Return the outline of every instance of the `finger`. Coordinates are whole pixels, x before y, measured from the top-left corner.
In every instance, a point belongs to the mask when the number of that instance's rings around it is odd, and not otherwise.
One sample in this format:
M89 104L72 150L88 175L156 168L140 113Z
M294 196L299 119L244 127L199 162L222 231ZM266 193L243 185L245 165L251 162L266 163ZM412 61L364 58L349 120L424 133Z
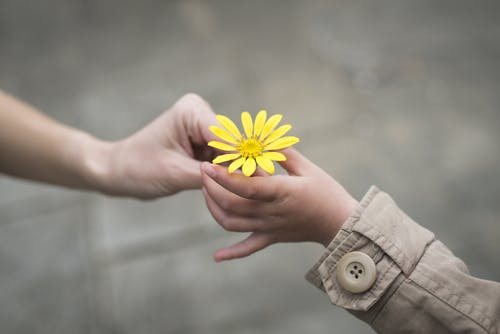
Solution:
M204 173L202 175L202 184L208 194L214 202L226 212L248 217L254 217L262 214L264 210L264 204L268 203L244 198L231 192L224 188Z
M254 177L246 177L242 175L234 174L229 174L224 167L213 165L206 162L202 164L202 172L220 185L231 192L243 198L266 201L272 201L278 197L277 186L281 179L280 175L273 176L272 178L268 177L262 177L258 176Z
M199 145L203 145L211 140L215 140L218 138L209 130L209 126L218 124L216 118L216 116L209 104L203 98L196 94L190 93L186 94L177 101L171 109L178 110L181 114L181 123L179 125L186 133L192 144Z
M268 176L272 176L260 168L257 168L253 175L251 176L259 176L263 177ZM243 175L243 174L240 168L232 173L233 174Z
M201 188L202 182L202 176L200 170L201 162L185 156L177 152L169 152L170 155L167 160L165 164L165 173L166 179L171 180L170 182L175 185L178 190L197 189ZM175 155L174 157L170 156Z
M243 258L263 249L272 244L271 238L266 234L255 232L245 239L235 244L228 247L223 248L217 251L214 255L214 260L217 262L239 258Z
M289 147L281 152L286 156L287 160L279 162L282 167L287 171L289 175L298 176L303 176L308 174L312 169L316 167L313 163L304 156L297 150L295 148Z
M217 205L217 204L210 196L207 192L205 188L202 188L202 192L205 199L206 204L209 211L217 223L223 228L228 231L237 232L250 232L259 230L262 225L260 221L249 218L234 216L231 215Z
M271 176L271 175L266 172L261 168L259 168L261 167L257 168L253 175L254 176L266 177Z

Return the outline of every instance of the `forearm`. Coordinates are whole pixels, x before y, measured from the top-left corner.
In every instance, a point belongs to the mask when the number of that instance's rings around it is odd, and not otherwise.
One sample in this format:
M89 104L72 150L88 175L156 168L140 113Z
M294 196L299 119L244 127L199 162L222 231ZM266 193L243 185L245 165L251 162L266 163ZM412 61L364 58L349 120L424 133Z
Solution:
M107 144L79 130L61 124L40 113L34 108L0 91L0 172L8 174L13 176L75 188L86 189L98 189L99 174L105 173L105 164Z
M367 322L379 333L497 333L500 328L498 315L500 311L500 284L471 276L463 262L452 254L432 233L416 223L401 210L388 195L373 188L365 197L356 211L344 224L319 261L307 275L308 280L328 294L332 303L348 309L358 317ZM370 278L373 272L364 271L359 274L343 270L343 259L352 258L357 251L368 255L367 263L373 263L376 269L374 281L363 279L363 275ZM362 287L362 291L353 291L352 286L357 284ZM352 274L357 275L354 280Z

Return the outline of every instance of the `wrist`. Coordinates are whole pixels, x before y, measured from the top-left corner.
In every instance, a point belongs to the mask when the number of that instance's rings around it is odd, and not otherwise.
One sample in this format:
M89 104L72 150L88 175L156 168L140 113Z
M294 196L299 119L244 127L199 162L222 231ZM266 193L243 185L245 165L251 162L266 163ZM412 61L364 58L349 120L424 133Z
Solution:
M110 173L110 155L112 143L100 140L86 133L80 132L75 137L76 146L73 150L73 154L77 154L78 158L71 160L76 161L77 166L74 167L78 172L81 182L83 188L100 192L106 192L106 186Z
M323 225L318 241L320 243L325 247L327 247L335 237L342 227L345 222L354 212L356 208L359 204L348 192L343 189L342 194L335 197L335 203L331 203L328 207L328 211L329 213L325 215L326 218Z

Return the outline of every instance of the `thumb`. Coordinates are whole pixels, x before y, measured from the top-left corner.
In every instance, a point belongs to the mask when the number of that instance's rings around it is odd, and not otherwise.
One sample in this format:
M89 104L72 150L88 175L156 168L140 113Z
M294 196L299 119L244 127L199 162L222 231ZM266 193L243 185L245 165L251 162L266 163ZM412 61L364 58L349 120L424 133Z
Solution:
M182 127L192 144L197 145L205 145L209 141L217 138L209 131L209 126L217 124L216 116L208 102L198 95L196 94L190 93L185 95L175 103L174 108L179 111L182 119Z
M302 176L307 174L316 167L313 163L304 156L297 150L295 148L289 147L281 152L286 156L287 160L279 162L282 167L287 171L289 175L296 176Z
M172 172L172 170L177 170L176 176L173 177L175 185L177 189L175 190L180 191L190 189L197 189L201 188L202 181L200 168L201 166L201 162L184 155L180 154L176 154L176 158L171 160L175 161L173 167L171 161L169 168ZM168 171L167 175L171 175L172 173Z

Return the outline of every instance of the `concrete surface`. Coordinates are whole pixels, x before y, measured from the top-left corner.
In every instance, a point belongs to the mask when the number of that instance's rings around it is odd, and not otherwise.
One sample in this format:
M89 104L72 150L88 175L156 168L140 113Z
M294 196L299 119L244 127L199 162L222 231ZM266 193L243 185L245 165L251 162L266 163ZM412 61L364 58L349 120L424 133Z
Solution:
M499 4L495 1L158 1L0 0L0 88L27 100L56 119L110 140L124 137L151 120L185 92L194 91L205 97L217 112L235 117L243 110L256 111L260 108L285 115L302 141L297 147L341 182L359 199L372 183L389 192L412 217L435 232L481 278L500 280L498 261L500 232L500 23ZM319 245L276 245L245 260L215 265L211 259L212 251L241 237L221 231L206 211L200 194L194 191L154 202L115 199L0 177L0 327L2 333L368 333L374 332L343 310L330 305L327 297L307 284L302 276L321 253Z

